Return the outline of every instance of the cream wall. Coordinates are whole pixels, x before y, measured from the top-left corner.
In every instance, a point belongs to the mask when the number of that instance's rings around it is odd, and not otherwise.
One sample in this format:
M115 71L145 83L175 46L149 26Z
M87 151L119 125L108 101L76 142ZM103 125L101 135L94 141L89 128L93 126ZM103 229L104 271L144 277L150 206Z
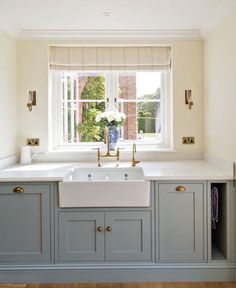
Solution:
M223 23L218 27L205 39L204 48L205 77L204 81L205 85L205 89L204 93L205 97L205 119L204 127L205 141L204 145L206 158L214 161L215 160L226 161L231 162L236 159L236 36L235 32L236 26L236 9L232 14L225 19Z
M201 40L189 41L177 41L165 43L150 41L124 41L118 44L168 44L172 45L173 61L173 135L175 153L160 153L156 152L142 153L141 158L154 160L162 159L166 160L181 159L201 159L203 150L203 43ZM40 137L40 147L34 151L45 153L48 149L48 45L56 42L45 41L17 40L18 78L19 116L19 137L18 146L25 145L26 137ZM48 154L39 156L37 160L59 160L63 159L70 160L91 160L95 158L95 150L90 153L68 153L66 156L61 154ZM33 108L33 112L28 112L26 106L28 90L37 90L37 106ZM191 111L184 103L184 89L192 89L194 105ZM182 145L182 136L195 136L196 140L196 145ZM93 40L85 43L73 42L73 44L97 44L102 42ZM102 44L117 44L113 42L103 40ZM66 44L64 41L58 44ZM123 152L122 157L127 153Z
M16 81L16 40L5 34L0 31L0 134L0 160L7 157L14 155L16 153L17 131L18 118L17 115L17 104Z

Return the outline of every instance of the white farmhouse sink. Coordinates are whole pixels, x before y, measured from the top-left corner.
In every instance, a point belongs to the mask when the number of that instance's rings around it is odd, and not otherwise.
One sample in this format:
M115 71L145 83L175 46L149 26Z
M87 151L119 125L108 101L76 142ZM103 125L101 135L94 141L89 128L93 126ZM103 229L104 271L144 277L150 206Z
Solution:
M143 171L143 169L139 167L133 168L121 168L117 167L113 168L104 168L100 167L102 168L74 168L73 172L66 177L65 181L115 181L122 181L126 180L127 181L140 180L144 181L145 179Z
M148 207L150 204L150 183L145 180L142 168L117 168L77 168L64 179L64 181L59 183L59 203L60 207Z

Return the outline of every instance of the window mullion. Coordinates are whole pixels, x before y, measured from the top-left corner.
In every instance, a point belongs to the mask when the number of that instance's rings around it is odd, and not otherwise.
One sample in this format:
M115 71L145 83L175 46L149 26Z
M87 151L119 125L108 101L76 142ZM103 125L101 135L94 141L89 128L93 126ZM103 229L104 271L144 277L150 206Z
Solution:
M64 132L64 142L68 142L68 83L67 79L68 81L68 77L65 73L64 82L64 114L63 116L64 120L63 118L64 126L63 124Z
M167 110L168 101L167 96L169 95L169 91L167 91L169 82L166 71L161 74L161 127L162 127L161 131L161 135L162 143L166 143L164 144L167 145L169 144L169 134L168 136L169 128L169 123L168 118L169 120L168 109Z
M61 73L59 72L55 72L55 71L50 74L50 95L51 95L49 103L50 110L53 111L51 110L55 107L58 109L55 109L55 113L50 113L49 118L49 131L54 131L53 135L49 133L49 149L56 148L63 142L63 134L61 129L57 129L57 127L62 127L62 111L63 113L62 106L62 91L63 93L62 86L63 86L62 81Z
M60 81L58 87L57 85L58 93L55 98L57 99L56 107L59 107L58 111L57 109L57 114L56 116L58 120L59 121L53 124L56 126L58 122L59 124L60 125L56 127L63 127L63 101L62 103L63 97L63 81L62 74L60 74L58 81ZM63 138L63 133L62 129L55 129L57 132L57 142L54 143L54 145L57 144L61 145L62 144L64 139ZM60 95L60 97L57 96Z
M70 139L73 144L74 141L74 130L75 132L74 125L74 79L75 78L71 77L70 85L71 99L71 106L70 123L71 135Z
M108 101L107 109L110 110L116 110L116 105L115 101L118 95L118 73L116 72L108 73L110 72L106 73L106 96Z
M77 79L75 79L75 104L77 108L76 112L75 110L76 116L76 126L79 122L79 93L78 84L79 84ZM76 142L80 141L79 140L79 137L78 132L77 130L75 135L76 137Z

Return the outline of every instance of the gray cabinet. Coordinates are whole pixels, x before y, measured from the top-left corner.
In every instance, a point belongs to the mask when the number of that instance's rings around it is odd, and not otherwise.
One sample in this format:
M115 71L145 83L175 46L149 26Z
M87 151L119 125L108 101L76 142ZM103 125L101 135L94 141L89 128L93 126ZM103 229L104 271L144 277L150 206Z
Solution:
M141 211L129 212L125 211L113 212L71 212L59 212L59 261L116 261L120 260L124 261L143 260L143 261L151 259L151 243L150 220L150 211Z
M0 187L0 263L25 263L46 262L50 262L51 258L50 251L50 231L51 227L50 222L50 199L51 194L50 188L50 184L24 184L20 183L15 185L9 184L1 184Z
M106 229L108 229L105 234L106 248L106 260L130 260L128 261L137 260L151 260L151 242L150 219L150 212L144 211L139 211L137 212L107 212L105 215L105 219ZM112 229L109 233L109 226Z
M104 259L104 235L103 231L104 223L104 212L59 212L59 254L59 261L98 261Z
M175 183L167 184L163 183L158 185L157 210L157 218L159 218L159 226L157 232L159 240L159 261L204 261L204 206L205 200L204 183Z

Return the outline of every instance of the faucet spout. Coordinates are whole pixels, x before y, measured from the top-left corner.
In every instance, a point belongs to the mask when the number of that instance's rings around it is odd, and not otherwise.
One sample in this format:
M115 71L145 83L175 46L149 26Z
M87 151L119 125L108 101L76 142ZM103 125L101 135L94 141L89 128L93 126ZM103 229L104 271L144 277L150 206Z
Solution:
M132 158L131 163L132 161L132 167L133 167L137 166L135 165L141 162L135 159L136 148L136 144L134 143L133 142L132 153Z

